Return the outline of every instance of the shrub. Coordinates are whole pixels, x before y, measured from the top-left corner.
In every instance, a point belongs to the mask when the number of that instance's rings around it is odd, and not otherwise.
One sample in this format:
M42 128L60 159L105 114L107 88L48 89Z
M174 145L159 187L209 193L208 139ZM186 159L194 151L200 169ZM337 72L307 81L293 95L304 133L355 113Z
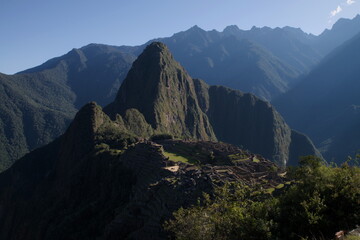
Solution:
M174 138L171 134L167 134L166 133L162 134L157 134L150 137L150 140L153 141L169 140L173 139Z
M174 213L174 219L170 220L165 224L165 228L169 231L178 239L324 239L331 239L336 230L343 229L351 229L360 223L360 168L346 163L339 167L335 166L327 166L321 159L314 157L303 157L300 162L300 166L294 168L290 171L289 175L294 183L283 191L279 196L274 197L257 187L250 187L237 184L227 185L216 190L213 199L205 194L202 204L186 209L181 209Z

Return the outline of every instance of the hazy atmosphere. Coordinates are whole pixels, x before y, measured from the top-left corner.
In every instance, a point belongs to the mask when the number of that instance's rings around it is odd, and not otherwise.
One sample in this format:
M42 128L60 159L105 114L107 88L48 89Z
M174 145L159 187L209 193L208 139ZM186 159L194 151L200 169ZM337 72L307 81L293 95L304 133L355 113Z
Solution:
M326 28L331 28L332 24L340 18L352 18L360 12L360 4L355 0L321 0L313 1L309 0L299 1L280 0L272 1L263 0L257 1L247 1L229 0L225 1L205 0L192 1L188 0L178 1L161 0L153 1L140 0L130 1L124 1L106 0L101 2L92 0L88 1L54 1L36 0L32 1L22 0L0 0L0 31L2 36L0 40L0 72L11 74L40 64L50 58L64 54L73 48L78 48L91 43L101 43L113 45L139 45L152 38L170 36L176 32L183 31L195 25L205 30L215 29L221 32L227 25L236 25L241 29L249 29L253 26L281 27L286 26L299 27L307 33L319 34Z

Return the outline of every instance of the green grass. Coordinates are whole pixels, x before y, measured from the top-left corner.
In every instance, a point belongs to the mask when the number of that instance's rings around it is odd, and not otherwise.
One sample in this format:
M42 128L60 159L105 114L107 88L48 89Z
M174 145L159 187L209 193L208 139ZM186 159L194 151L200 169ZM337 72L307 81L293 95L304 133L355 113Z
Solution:
M249 158L246 154L238 153L237 154L233 154L229 155L228 156L230 160L239 160L244 161L249 159Z
M179 155L178 154L164 151L164 153L163 151L164 156L168 157L170 161L179 162L188 163L192 163L191 161L183 156Z
M360 236L349 236L351 235L347 236L343 239L348 240L360 240Z
M166 181L173 185L177 183L179 179L175 177L168 177L170 178L165 178Z
M125 151L121 150L115 149L110 149L109 152L110 155L115 156L120 155Z
M243 159L231 160L231 161L235 163L248 161L249 159L248 157L247 159Z
M257 158L255 156L253 159L253 162L258 163L261 161Z
M270 188L266 189L265 192L269 194L272 194L276 189L280 189L284 187L286 185L282 184L278 184L277 186Z
M275 188L268 188L267 190L266 188L266 193L271 194L275 191Z

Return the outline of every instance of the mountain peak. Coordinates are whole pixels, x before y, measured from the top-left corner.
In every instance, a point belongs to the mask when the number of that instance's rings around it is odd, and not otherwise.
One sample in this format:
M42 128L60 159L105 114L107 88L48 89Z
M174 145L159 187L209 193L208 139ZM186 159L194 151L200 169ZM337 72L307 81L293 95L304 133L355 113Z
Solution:
M145 119L157 133L169 133L178 136L182 136L186 138L191 138L207 140L216 139L205 115L201 110L198 103L193 80L178 62L174 58L165 44L157 42L153 42L147 47L134 63L126 78L120 88L116 100L104 110L114 119L118 113L123 116L130 109L135 109L142 113Z
M240 30L237 25L230 25L226 27L225 28L223 31L225 33L235 33L240 31Z
M86 135L93 136L99 127L103 124L104 120L104 115L101 107L94 102L90 102L84 106L79 110L70 126L67 131L67 134L74 135L72 136Z
M160 42L154 42L150 43L145 49L144 52L147 51L152 51L156 52L169 51L167 47L164 43Z
M188 30L198 30L196 31L200 30L204 30L202 29L197 25L195 25Z
M190 34L197 34L206 33L208 32L204 30L197 25L195 25L193 26L187 30L183 32L179 32L181 33Z
M160 42L152 42L147 46L134 63L127 76L120 88L115 101L112 105L115 109L112 110L113 115L117 113L124 114L127 109L131 108L135 108L139 110L143 107L144 103L150 103L155 96L156 96L162 81L166 81L165 85L168 84L168 79L165 79L170 70L177 72L182 72L184 71L180 65L176 62L166 45Z
M163 43L159 42L152 42L146 47L142 53L141 53L133 66L133 68L138 68L138 70L145 68L149 70L153 69L149 67L149 63L150 64L156 69L162 68L166 63L169 64L175 64L177 63L174 59L170 51L167 46Z

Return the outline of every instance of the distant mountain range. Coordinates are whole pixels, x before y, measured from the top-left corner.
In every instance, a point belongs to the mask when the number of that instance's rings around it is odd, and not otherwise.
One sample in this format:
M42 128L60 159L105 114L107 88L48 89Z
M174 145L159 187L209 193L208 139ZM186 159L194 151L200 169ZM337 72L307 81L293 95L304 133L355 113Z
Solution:
M319 36L304 33L300 29L288 27L271 29L266 27L262 28L255 28L245 31L233 26L226 27L223 32L214 31L205 31L196 26L186 31L177 33L171 37L152 40L142 46L110 46L98 44L92 44L78 49L74 49L63 56L52 59L37 67L12 75L0 74L0 91L4 99L0 105L0 154L3 167L9 166L13 161L29 151L45 144L57 137L65 130L77 110L86 103L90 101L95 101L104 106L114 100L118 89L127 74L133 62L144 49L147 44L153 41L161 41L168 45L174 56L189 72L192 77L200 78L213 85L223 85L240 90L253 93L263 99L270 100L275 98L296 85L311 69L317 65L326 54L359 32L359 15L351 20L340 19L331 30L327 30Z
M360 148L360 94L360 36L359 34L334 51L329 55L295 87L285 94L274 101L277 108L284 116L291 126L308 134L321 149L326 159L338 162L344 161L349 156L354 157L357 152Z

